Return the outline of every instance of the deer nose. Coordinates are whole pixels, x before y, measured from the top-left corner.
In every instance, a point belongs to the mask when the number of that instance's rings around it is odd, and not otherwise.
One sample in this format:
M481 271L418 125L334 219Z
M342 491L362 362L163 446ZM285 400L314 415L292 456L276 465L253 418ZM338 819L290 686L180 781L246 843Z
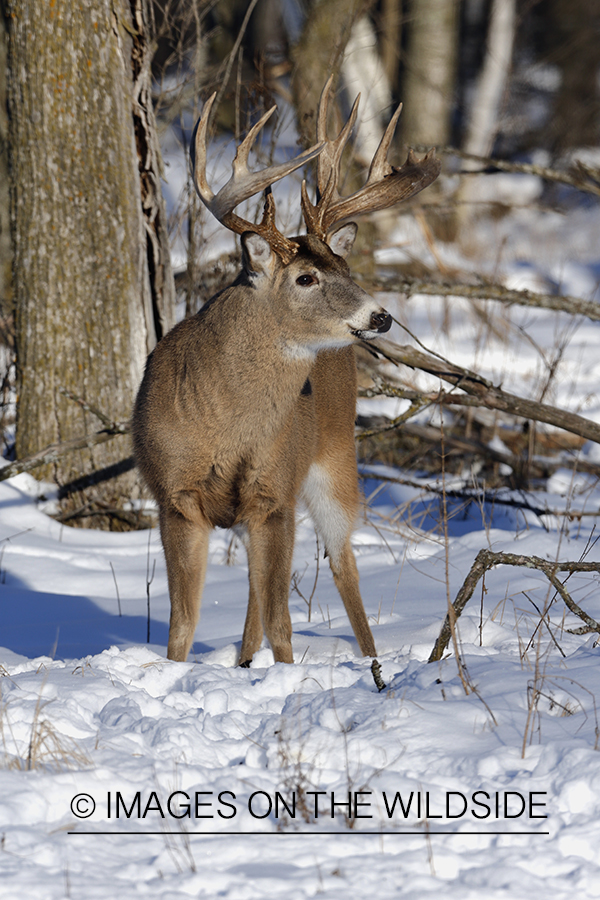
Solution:
M380 333L386 333L391 327L392 323L392 319L391 315L384 311L381 311L376 313L372 313L370 320L370 330Z

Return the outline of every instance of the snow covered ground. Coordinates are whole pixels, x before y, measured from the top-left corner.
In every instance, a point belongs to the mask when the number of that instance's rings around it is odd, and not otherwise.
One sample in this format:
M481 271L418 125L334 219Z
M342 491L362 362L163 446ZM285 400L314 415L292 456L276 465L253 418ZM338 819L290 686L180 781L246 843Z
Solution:
M475 691L465 695L452 655L437 665L426 662L446 611L446 582L453 598L479 549L487 546L554 559L600 559L587 519L562 525L554 518L497 510L492 521L473 509L450 519L448 542L395 522L395 509L411 497L408 488L394 486L377 495L368 520L360 523L354 539L367 607L388 689L379 695L354 641L326 564L321 563L309 621L307 604L297 592L291 592L295 666L275 665L269 648L262 649L249 670L235 667L245 609L246 565L241 548L231 548L228 533L216 532L193 660L184 664L165 661L169 599L157 533L110 534L63 528L37 507L33 479L20 476L0 485L0 708L0 897L23 899L204 896L234 898L360 896L494 898L599 897L600 799L599 651L592 635L571 635L565 629L581 624L555 600L546 626L538 623L549 589L539 572L505 567L487 574L483 598L479 587L459 622L464 660ZM300 520L295 564L300 592L308 599L314 585L316 546L311 522ZM588 574L569 578L570 593L595 619L600 617L598 578ZM558 509L570 484L555 475L556 494L544 499ZM542 693L536 713L527 721L533 683ZM432 524L438 501L420 524ZM585 502L598 505L596 491Z
M2 900L223 897L229 899L375 896L389 898L583 898L600 897L600 659L594 636L568 633L582 623L564 609L542 574L531 569L502 567L486 574L458 623L469 693L465 692L453 653L434 665L427 662L445 615L480 548L503 550L551 559L600 561L595 524L600 495L594 478L561 470L531 499L536 507L587 514L580 518L535 514L507 507L448 504L447 537L443 534L441 500L408 487L365 479L365 494L371 501L353 536L365 602L388 689L378 694L366 660L361 659L326 563L318 560L313 525L300 517L295 558L295 588L290 595L295 666L275 665L266 645L247 670L235 667L248 596L245 554L225 531L213 534L202 613L193 654L185 664L166 661L168 598L164 563L157 531L117 534L70 529L49 518L36 481L25 475L0 484L0 892ZM598 324L553 313L480 304L480 319L459 299L413 297L408 303L388 295L384 301L420 339L437 351L524 395L538 397L557 352L561 357L544 399L600 421ZM598 210L583 207L573 212L570 229L553 213L541 217L526 209L478 228L477 266L515 287L552 288L591 299L597 292ZM379 263L389 265L407 252L427 260L428 246L413 221L403 217ZM568 578L570 595L595 619L600 619L599 576L587 573ZM440 247L446 267L466 266L453 248ZM598 461L598 448L587 445L583 454ZM392 400L378 406L395 415Z

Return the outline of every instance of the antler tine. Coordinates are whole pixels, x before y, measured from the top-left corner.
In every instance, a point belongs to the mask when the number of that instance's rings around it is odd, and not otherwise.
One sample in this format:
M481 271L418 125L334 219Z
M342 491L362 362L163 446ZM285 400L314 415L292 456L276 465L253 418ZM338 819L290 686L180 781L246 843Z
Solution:
M202 114L195 127L195 135L194 140L191 146L191 160L194 183L197 191L200 197L206 205L213 199L214 195L206 179L206 141L207 127L210 114L216 96L216 92L205 102Z
M206 138L208 121L216 94L213 94L206 103L201 117L197 125L192 162L194 182L200 198L215 217L226 227L236 233L241 234L246 231L253 231L264 236L276 252L283 258L288 258L297 252L297 245L277 231L275 224L275 207L272 194L267 197L263 219L259 224L252 223L235 214L233 210L239 203L268 188L274 183L302 166L319 155L326 145L322 141L287 162L270 166L258 172L250 172L248 168L248 156L256 137L275 110L275 106L265 113L251 129L237 149L232 166L233 171L229 180L215 195L208 184L206 177Z
M253 125L244 139L237 149L235 157L232 164L234 175L238 176L249 172L247 164L248 160L249 152L258 134L277 108L275 104Z
M334 180L334 191L337 197L337 189L341 159L344 150L356 121L360 99L360 94L356 97L348 119L336 139L332 141L327 139L327 116L331 86L333 79L333 74L328 80L322 92L319 104L317 120L317 141L325 141L325 147L318 160L317 167L317 184L319 195L318 200L324 194L331 180Z
M400 103L391 119L381 140L371 163L367 180L367 184L392 174L393 168L389 162L387 156L397 125L400 114L404 104Z
M333 79L331 74L322 92L317 113L317 140L324 142L324 148L317 161L317 202L314 206L309 199L305 181L302 183L301 192L303 213L308 233L316 234L324 240L327 230L325 219L328 207L339 200L338 187L341 159L357 117L360 98L360 94L356 97L348 119L335 140L327 140L327 119L330 91Z
M327 117L330 92L334 76L331 73L321 93L317 114L317 140L327 141Z

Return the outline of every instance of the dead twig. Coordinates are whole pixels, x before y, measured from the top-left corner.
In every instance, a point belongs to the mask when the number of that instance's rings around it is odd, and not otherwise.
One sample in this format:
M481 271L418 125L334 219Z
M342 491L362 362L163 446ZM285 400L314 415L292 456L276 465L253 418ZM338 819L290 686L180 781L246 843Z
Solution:
M520 500L513 496L502 497L499 492L482 489L465 488L459 489L445 489L446 497L480 505L482 503L504 506L530 512L540 518L545 516L558 517L564 517L570 521L591 517L596 518L600 517L600 511L594 510L552 509L533 504L525 500ZM429 484L414 479L390 476L362 469L358 472L362 479L371 479L387 483L397 484L417 489L425 493L439 495L443 494L443 487L436 484Z
M433 402L424 397L416 396L411 401L410 406L408 410L381 426L370 430L364 430L357 433L355 438L359 441L398 428L423 409L429 406ZM383 394L384 391L363 392L362 396L375 396Z
M121 509L102 503L95 505L87 504L67 513L59 514L53 516L55 520L63 524L77 520L86 518L99 517L107 517L111 519L116 519L135 529L148 527L141 513Z
M575 633L600 633L600 624L585 612L575 603L563 584L556 576L556 572L593 572L600 573L600 563L574 561L554 562L535 557L503 552L498 552L482 549L478 554L453 603L454 619L458 619L472 595L478 582L487 570L497 565L509 565L536 569L544 573L570 611L585 623L585 630L579 628ZM448 614L427 662L439 661L447 647L451 637L451 626Z
M54 462L67 453L89 448L110 440L119 435L129 433L129 423L113 423L113 427L104 429L90 435L86 435L59 443L52 444L34 454L15 461L0 469L0 481L3 481L23 472L28 472L41 466Z
M117 431L117 433L122 433L118 430L120 426L107 416L101 410L87 402L84 398L80 397L64 387L60 387L57 391L80 406L84 411L89 412L97 418L106 429Z
M104 425L103 429L90 435L86 435L50 445L34 454L15 461L0 469L0 482L23 472L27 472L44 465L56 462L62 455L79 450L87 449L110 440L119 435L130 433L129 422L116 422L81 397L76 395L64 387L59 387L59 392L80 406L85 411L94 415Z

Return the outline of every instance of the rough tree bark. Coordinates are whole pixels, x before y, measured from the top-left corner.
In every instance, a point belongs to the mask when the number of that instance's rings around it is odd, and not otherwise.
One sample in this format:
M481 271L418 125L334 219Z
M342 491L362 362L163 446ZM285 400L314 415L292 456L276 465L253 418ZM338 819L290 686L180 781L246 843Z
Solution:
M148 21L146 0L89 0L83 5L65 0L9 0L9 104L12 219L17 336L18 396L16 457L97 429L97 421L58 390L64 387L102 410L113 420L127 419L148 352L173 323L174 293L159 175L159 161L150 96ZM127 436L58 460L43 473L59 485L66 509L87 503L119 505L135 491L135 475L130 470L115 480L107 478L130 453ZM81 496L82 474L94 470L92 496Z
M12 251L10 233L8 174L8 131L6 87L6 54L7 46L6 23L2 0L0 0L0 315L3 319L12 313L11 281ZM4 337L4 328L0 322L0 342ZM0 369L0 378L5 374Z

